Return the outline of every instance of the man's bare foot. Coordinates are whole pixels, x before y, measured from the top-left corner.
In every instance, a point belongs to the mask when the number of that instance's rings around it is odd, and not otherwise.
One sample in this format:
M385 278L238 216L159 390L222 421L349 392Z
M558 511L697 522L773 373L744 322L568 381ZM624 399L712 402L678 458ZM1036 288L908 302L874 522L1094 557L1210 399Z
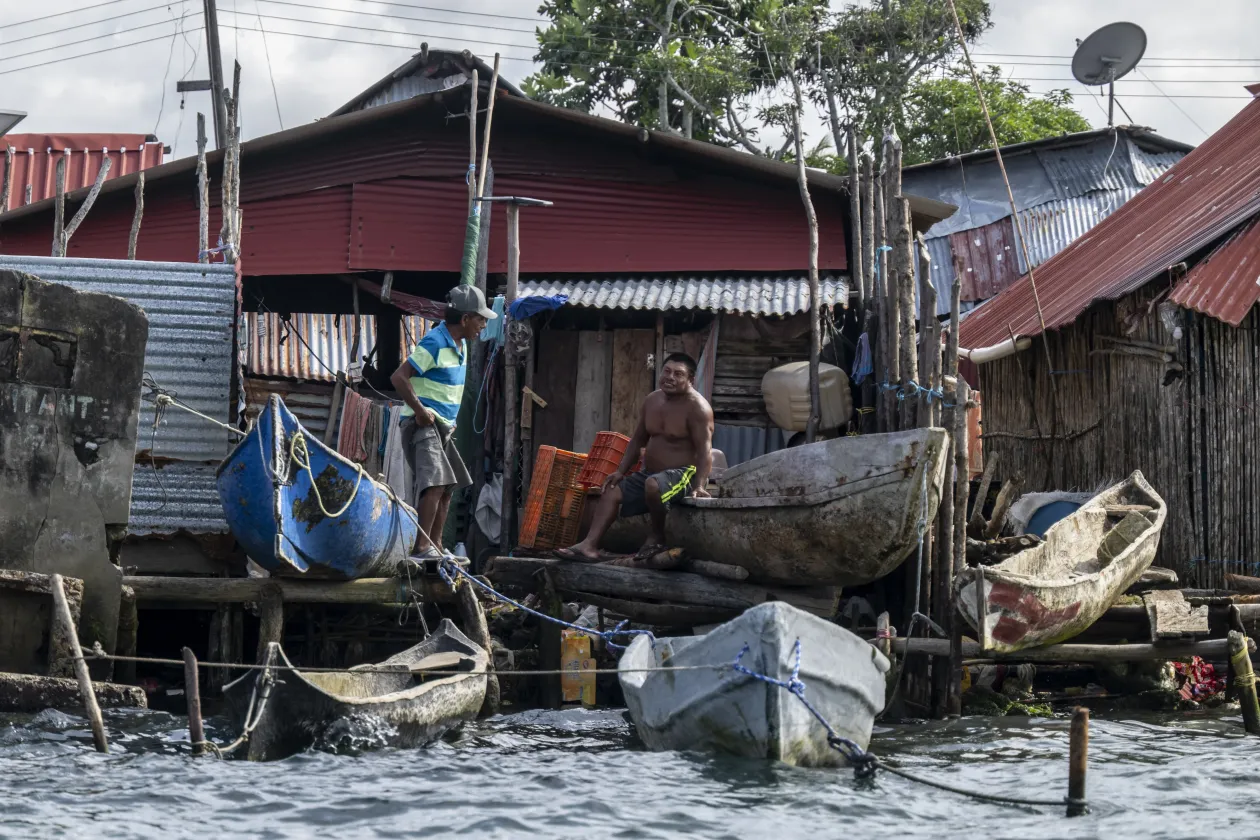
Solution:
M604 559L598 550L588 548L579 543L571 547L553 550L552 554L559 559L566 560L591 563L600 562Z

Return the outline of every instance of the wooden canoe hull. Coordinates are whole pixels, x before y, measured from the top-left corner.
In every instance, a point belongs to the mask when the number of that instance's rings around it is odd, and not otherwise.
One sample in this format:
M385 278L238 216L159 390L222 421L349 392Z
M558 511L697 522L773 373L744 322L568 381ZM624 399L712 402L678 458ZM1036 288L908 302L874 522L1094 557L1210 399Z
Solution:
M361 718L388 725L388 745L403 748L423 746L476 717L484 700L487 682L488 654L457 630L448 618L443 620L436 631L421 643L372 667L399 666L398 673L364 672L315 673L281 670L273 672L276 679L261 717L245 748L249 760L277 760L308 749L320 741L336 721ZM417 680L407 667L429 655L452 651L471 657L475 666L466 674ZM259 672L251 672L223 688L237 730L242 728ZM287 669L292 666L279 645L271 644L267 663Z
M979 636L986 637L987 650L1004 653L1063 642L1088 628L1149 568L1155 556L1166 515L1166 504L1137 470L1129 478L1097 495L1075 512L1051 526L1042 544L1019 553L1001 563L984 569L985 627L983 634L977 615L977 581L974 570L966 570L954 581L962 614ZM1107 506L1140 505L1151 509L1142 513L1131 513L1118 523L1107 524Z
M944 429L932 428L895 433L841 438L770 453L731 469L722 479L720 498L687 499L672 508L667 519L668 544L684 548L691 556L747 568L751 581L796 585L860 585L882 578L901 564L917 545L920 518L930 523L936 513L946 469L949 436ZM634 547L647 536L646 516L620 520L605 541L614 550Z
M842 756L827 744L827 733L798 698L785 690L730 668L745 644L749 647L740 664L757 673L787 681L795 666L794 645L801 640L801 678L806 686L806 696L839 735L867 748L875 716L883 709L888 660L872 645L836 625L781 602L770 602L753 608L703 636L652 639L638 636L621 658L619 678L637 734L649 749L713 751L807 766L827 766L843 763ZM656 666L719 665L719 670L651 671Z

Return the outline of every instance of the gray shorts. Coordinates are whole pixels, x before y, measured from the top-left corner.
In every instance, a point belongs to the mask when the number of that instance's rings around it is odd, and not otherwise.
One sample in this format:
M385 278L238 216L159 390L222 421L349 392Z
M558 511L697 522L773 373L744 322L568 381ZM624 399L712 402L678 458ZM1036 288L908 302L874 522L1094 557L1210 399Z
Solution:
M432 487L466 487L472 485L472 480L455 444L453 427L448 426L438 419L430 426L418 427L412 417L408 416L401 419L400 426L404 451L413 468L413 485L414 499L418 505L421 493Z
M645 483L650 478L655 478L664 506L668 509L673 500L690 494L696 470L694 466L670 469L649 475L642 471L631 473L623 478L619 486L622 492L620 515L626 517L642 515L649 512L645 498Z

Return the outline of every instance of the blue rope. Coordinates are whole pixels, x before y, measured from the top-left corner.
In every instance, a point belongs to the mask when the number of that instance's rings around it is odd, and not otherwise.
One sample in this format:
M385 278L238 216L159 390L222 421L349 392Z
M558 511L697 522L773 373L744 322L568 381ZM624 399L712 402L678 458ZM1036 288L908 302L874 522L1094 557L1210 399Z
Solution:
M804 706L825 729L829 746L838 751L853 765L859 778L872 777L877 767L877 761L874 755L862 749L857 743L838 734L832 726L805 696L806 686L799 676L801 665L801 642L798 637L794 646L794 665L790 678L785 681L756 672L741 664L741 660L749 651L749 644L745 643L732 664L735 670L760 681L783 688L799 699Z
M491 377L491 373L498 349L498 345L493 345L483 368L483 376L479 387L476 401L474 405L474 414L472 420L473 432L478 435L484 435L489 421L489 408L487 400L487 414L481 428L477 428L477 419L485 393L486 383Z
M946 403L943 389L934 389L924 388L914 381L910 379L904 386L885 381L878 387L883 391L896 391L898 401L904 401L907 397L917 395L924 395L929 405L935 400L940 400L942 408L955 408L958 404Z
M601 632L574 624L532 609L504 595L476 577L451 560L443 559L438 566L439 575L453 589L455 585L455 579L450 573L454 571L489 594L498 601L509 604L520 610L541 620L579 631L602 640L610 648L624 650L626 646L617 644L611 640L616 636L631 636L642 635L654 640L654 636L649 630L623 629L629 620L622 621L611 630Z

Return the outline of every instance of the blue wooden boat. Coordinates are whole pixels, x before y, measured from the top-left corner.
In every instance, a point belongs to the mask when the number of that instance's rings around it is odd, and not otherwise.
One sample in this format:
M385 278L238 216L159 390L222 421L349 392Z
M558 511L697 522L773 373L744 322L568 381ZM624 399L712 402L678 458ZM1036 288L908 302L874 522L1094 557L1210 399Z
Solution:
M253 561L276 575L306 575L347 579L393 575L401 561L409 555L418 531L417 515L386 486L373 480L358 465L331 449L306 430L274 393L251 431L217 469L217 482L229 529Z

